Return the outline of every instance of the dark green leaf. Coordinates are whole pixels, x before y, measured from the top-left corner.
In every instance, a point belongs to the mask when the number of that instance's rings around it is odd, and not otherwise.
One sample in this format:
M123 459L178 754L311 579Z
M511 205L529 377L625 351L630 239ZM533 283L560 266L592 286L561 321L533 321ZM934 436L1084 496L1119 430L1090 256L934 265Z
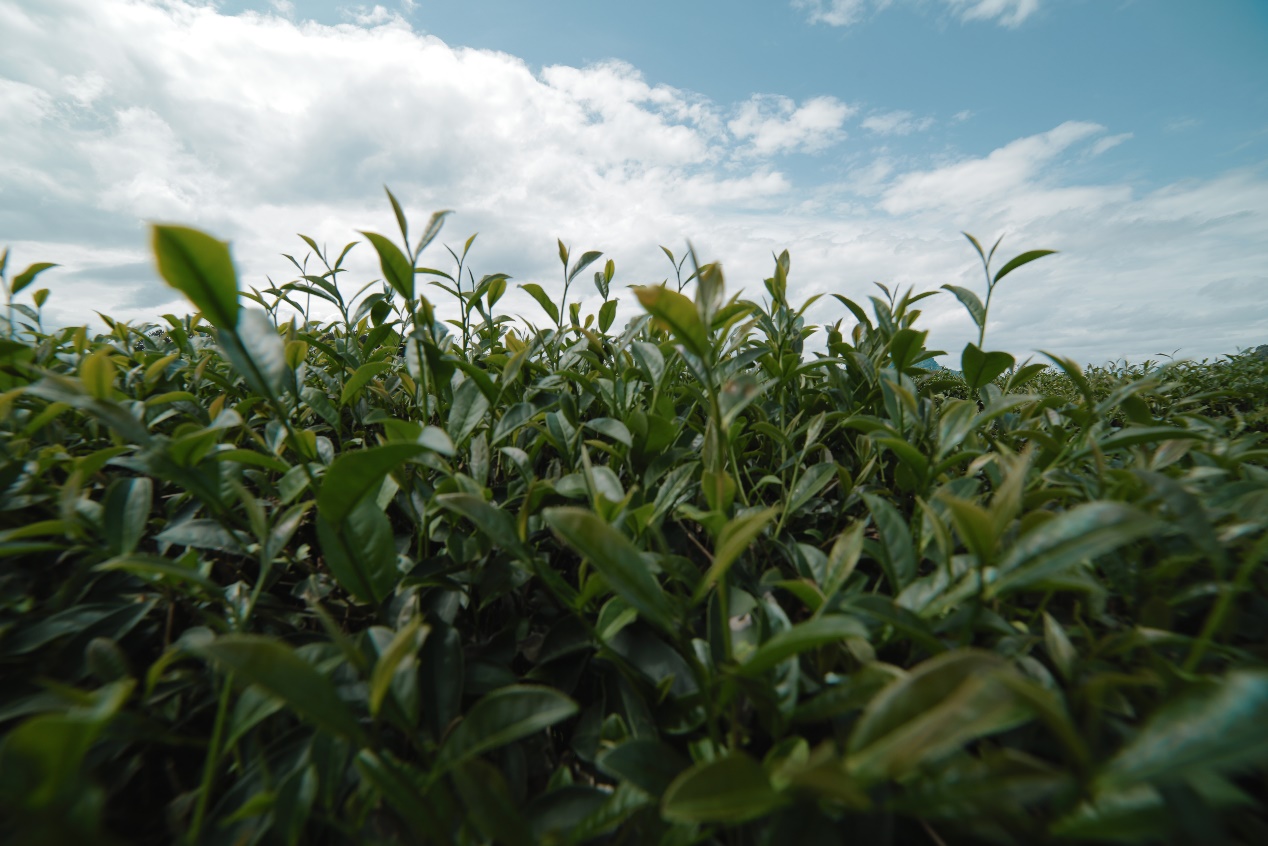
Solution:
M427 447L417 443L392 443L382 446L346 452L340 455L332 462L325 475L317 502L321 515L332 524L340 524L361 500L372 492L377 492L387 474L405 461L425 451Z
M442 771L523 738L530 736L574 715L578 709L574 701L558 691L548 687L529 685L511 685L489 693L476 703L446 740L438 753L436 767Z
M766 816L788 801L772 787L767 776L759 764L742 752L734 752L727 756L697 764L677 777L665 792L661 805L662 815L671 822L694 824L711 823L738 823Z
M1235 670L1223 678L1198 684L1160 707L1119 753L1108 762L1096 779L1097 788L1111 790L1145 782L1166 783L1188 779L1205 772L1224 771L1268 761L1268 734L1263 730L1268 718L1268 670Z
M1054 253L1057 251L1049 250L1033 250L1021 254L1015 257L1005 264L995 275L994 280L996 284L1004 277L1016 269L1035 260Z
M639 612L643 618L674 637L678 634L676 617L665 593L652 575L637 548L623 535L596 515L580 508L547 508L542 517L576 551L590 560L595 568L614 591Z
M254 635L224 635L209 643L191 647L190 651L204 658L213 660L231 672L240 684L253 684L286 702L292 710L320 727L355 741L362 741L362 730L345 703L340 698L333 683L310 664L301 659L286 645L271 638Z
M991 382L1015 364L1015 359L1010 354L998 351L984 352L974 344L968 343L963 351L961 361L963 377L970 388L976 390Z

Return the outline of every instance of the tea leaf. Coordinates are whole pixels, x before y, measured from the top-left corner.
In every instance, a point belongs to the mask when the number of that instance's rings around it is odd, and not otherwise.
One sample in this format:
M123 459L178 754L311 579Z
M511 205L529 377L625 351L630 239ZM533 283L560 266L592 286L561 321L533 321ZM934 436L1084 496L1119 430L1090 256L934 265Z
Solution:
M234 679L240 684L252 684L283 700L291 710L322 728L333 732L355 742L364 743L364 737L360 726L338 694L332 682L282 643L271 638L255 635L221 635L211 642L192 647L190 651L206 659L214 661L233 673Z
M595 568L614 591L639 612L641 617L672 636L677 634L676 616L663 590L652 575L638 550L620 533L596 515L581 508L550 508L543 512L543 518L572 548L591 561Z
M513 742L541 731L575 714L578 709L574 700L551 688L532 685L510 685L488 694L474 705L441 747L436 760L437 768L444 770Z
M213 326L223 330L236 330L239 312L237 277L227 244L199 231L180 226L152 225L151 230L151 244L160 274L169 285L185 294Z
M673 822L701 824L717 822L736 823L759 818L771 813L788 801L772 787L760 765L741 751L720 758L699 763L679 775L665 791L661 804L661 812L665 819Z

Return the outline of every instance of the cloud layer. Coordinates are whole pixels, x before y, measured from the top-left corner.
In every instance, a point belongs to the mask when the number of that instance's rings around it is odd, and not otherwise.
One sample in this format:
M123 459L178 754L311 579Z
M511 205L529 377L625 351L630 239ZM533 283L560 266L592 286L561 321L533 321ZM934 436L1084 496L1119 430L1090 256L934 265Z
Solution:
M979 154L943 150L933 160L900 155L875 143L932 126L931 120L875 104L854 129L861 108L831 96L755 95L732 105L647 80L638 69L619 61L535 71L513 55L446 45L387 12L335 27L270 14L221 15L210 5L179 0L48 0L40 5L0 0L0 30L13 34L0 58L0 123L7 128L0 166L0 237L14 248L13 263L48 259L65 265L40 279L54 289L48 311L53 320L83 322L96 310L139 321L185 308L155 276L144 248L144 220L180 220L232 239L244 284L261 288L294 277L283 251L302 257L301 231L338 250L361 229L396 230L380 187L389 184L420 227L433 209L456 209L441 240L456 244L480 231L472 253L476 275L500 270L558 291L557 236L579 249L603 249L618 262L617 285L656 282L672 274L658 243L680 252L689 237L704 257L722 259L731 285L758 297L774 251L791 250L793 297L829 292L865 298L873 280L930 290L947 281L981 288L981 272L959 229L989 240L1005 233L1004 254L1043 246L1063 251L1012 276L993 308L989 344L1021 353L1044 348L1089 361L1173 351L1204 357L1259 343L1268 307L1246 293L1268 286L1262 258L1268 222L1268 182L1258 169L1141 193L1128 183L1080 180L1081 165L1116 146L1130 150L1131 133L1073 118ZM948 296L924 302L935 345L957 351L972 334L968 319ZM1005 20L1033 13L1035 3L953 3L955 13ZM833 184L807 184L793 176L804 161L827 162L842 177ZM365 246L352 252L349 292L379 275ZM534 316L537 306L516 291L503 301L511 313ZM835 321L844 310L827 297L810 314L817 321ZM426 262L447 266L439 244Z

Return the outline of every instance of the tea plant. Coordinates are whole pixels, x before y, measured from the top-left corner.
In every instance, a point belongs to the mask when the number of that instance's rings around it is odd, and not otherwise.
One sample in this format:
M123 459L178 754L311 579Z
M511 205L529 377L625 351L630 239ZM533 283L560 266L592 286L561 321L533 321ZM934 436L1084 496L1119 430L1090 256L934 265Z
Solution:
M991 276L993 255L971 238L987 274L986 297L948 285L980 330L960 356L962 375L931 371L918 302L940 292L881 291L865 305L838 294L843 319L818 328L788 299L791 257L777 256L761 302L727 294L721 267L667 251L677 278L622 294L612 260L593 276L604 305L592 316L568 298L602 254L560 247L562 291L524 282L548 324L495 312L510 277L472 272L474 235L449 253L452 271L422 264L445 219L435 214L412 247L406 214L389 193L401 240L366 231L383 275L348 298L341 284L350 243L334 261L310 238L295 281L242 291L227 245L197 230L156 225L151 240L159 271L197 310L154 327L107 320L108 334L42 327L47 289L18 301L45 264L1 279L10 318L0 349L0 826L8 842L365 843L1260 843L1268 839L1268 649L1268 475L1263 404L1268 364L1256 356L1087 370L1055 354L1050 367L984 349L989 304L1001 279L1050 251L1024 252ZM438 320L425 288L453 297L457 318ZM313 298L338 312L332 321L310 311ZM618 301L637 316L617 327ZM822 353L804 342L822 330Z

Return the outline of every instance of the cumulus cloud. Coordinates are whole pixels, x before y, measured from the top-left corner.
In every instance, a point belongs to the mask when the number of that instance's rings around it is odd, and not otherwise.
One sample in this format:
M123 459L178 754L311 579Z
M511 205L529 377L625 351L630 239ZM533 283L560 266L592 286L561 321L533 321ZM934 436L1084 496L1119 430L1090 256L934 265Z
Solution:
M740 107L737 114L727 125L735 137L749 143L749 151L757 155L765 156L796 151L813 153L826 149L844 138L843 124L856 110L833 97L825 96L806 100L799 106L790 98L772 95L755 95Z
M981 275L959 229L990 239L1006 232L1004 251L1046 247L1063 251L1016 274L992 311L989 344L1019 353L1043 347L1089 361L1182 348L1182 354L1212 355L1255 344L1268 307L1236 293L1259 290L1268 206L1268 179L1257 169L1172 185L1142 194L1125 182L1078 183L1076 164L1129 134L1077 120L975 152L942 151L937 159L855 147L843 132L854 108L829 96L802 101L764 94L732 105L647 80L636 67L616 61L535 71L513 55L451 46L396 19L329 26L268 14L224 15L213 4L180 0L0 0L0 26L13 35L0 55L0 117L6 130L0 165L0 228L15 265L43 259L63 264L40 280L54 291L45 314L54 321L83 323L96 309L121 319L145 320L188 307L156 277L145 248L145 220L176 220L231 239L244 288L294 277L283 251L304 257L299 231L338 251L359 229L396 230L380 186L390 184L418 228L433 209L455 208L440 241L457 244L479 231L471 256L476 273L504 271L515 277L503 307L532 319L538 308L513 285L534 280L558 292L554 238L616 258L618 285L658 282L668 269L658 243L676 249L689 237L702 257L723 259L730 287L759 295L774 251L791 250L793 299L827 291L865 298L872 280L927 290L949 281L977 287ZM971 324L949 297L922 302L935 346L956 351L972 336ZM804 184L782 169L780 155L817 152L829 158L835 184ZM349 293L381 273L364 245L350 253ZM844 313L826 297L809 312L812 320L831 323ZM424 260L444 267L440 244Z
M927 130L935 123L932 117L917 118L911 112L899 110L871 115L862 121L863 128L880 135L895 135L902 136Z

